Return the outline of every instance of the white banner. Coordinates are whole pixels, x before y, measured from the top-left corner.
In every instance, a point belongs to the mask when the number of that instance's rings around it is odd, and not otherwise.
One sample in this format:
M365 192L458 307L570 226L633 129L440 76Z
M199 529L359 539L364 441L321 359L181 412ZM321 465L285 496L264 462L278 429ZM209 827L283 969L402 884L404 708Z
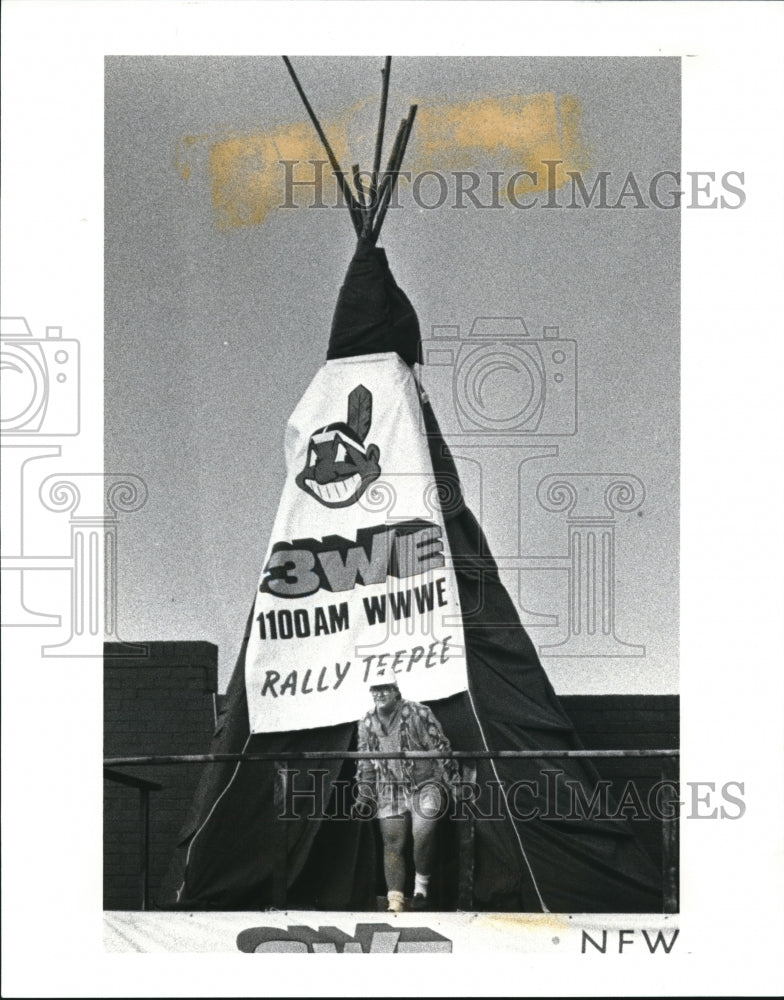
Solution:
M420 701L439 699L467 689L467 682L458 592L413 374L395 353L327 362L314 379L289 420L286 437L286 479L256 599L252 630L246 652L245 673L251 731L266 732L305 729L357 720L372 706L368 688L373 677L384 679L393 670L404 698Z
M671 954L675 960L689 946L680 940L679 916L650 914L587 914L455 913L409 912L401 914L357 912L302 911L154 913L111 911L104 913L104 947L106 952L239 952L259 954L412 954L489 953L497 957L504 953L550 956L556 963L572 958L604 956L605 964L620 955L627 961L664 960Z

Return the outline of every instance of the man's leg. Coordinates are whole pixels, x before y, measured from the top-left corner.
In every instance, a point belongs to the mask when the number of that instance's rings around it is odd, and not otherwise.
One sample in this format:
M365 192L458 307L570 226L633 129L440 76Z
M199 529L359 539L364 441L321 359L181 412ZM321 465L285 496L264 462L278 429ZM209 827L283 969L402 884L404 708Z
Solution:
M413 851L415 867L414 908L424 908L427 903L430 879L433 867L436 839L436 830L445 800L443 791L437 785L427 785L414 796L412 812Z
M402 910L403 895L405 878L404 852L406 828L405 816L379 818L384 852L383 858L384 870L390 904L390 909Z
M420 815L414 810L412 814L413 851L416 873L429 878L432 872L436 838L436 831L438 820L425 817Z

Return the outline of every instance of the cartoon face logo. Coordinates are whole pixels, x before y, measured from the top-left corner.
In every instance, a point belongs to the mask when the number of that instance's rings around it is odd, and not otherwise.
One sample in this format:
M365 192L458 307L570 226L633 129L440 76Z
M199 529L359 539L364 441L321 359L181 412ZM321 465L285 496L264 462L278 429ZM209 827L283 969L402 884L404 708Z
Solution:
M374 444L364 445L372 419L372 393L360 384L349 394L347 421L331 424L316 431L309 442L305 466L294 480L301 489L325 506L332 508L346 507L356 502L372 482L382 473L379 465L380 449Z

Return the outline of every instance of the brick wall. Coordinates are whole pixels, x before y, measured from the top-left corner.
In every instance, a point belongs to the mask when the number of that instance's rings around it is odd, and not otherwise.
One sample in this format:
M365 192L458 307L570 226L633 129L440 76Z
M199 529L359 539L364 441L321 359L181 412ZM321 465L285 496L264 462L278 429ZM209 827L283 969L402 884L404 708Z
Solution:
M146 642L147 656L126 655L134 650L120 644L106 644L104 667L104 752L106 757L151 754L206 753L214 727L214 698L217 688L217 646L206 642ZM139 792L133 787L104 780L104 908L109 909L138 909L140 904L139 871ZM162 784L164 789L150 793L150 816L149 894L152 902L169 862L180 828L189 807L201 770L198 766L176 765L156 767L123 767L122 772Z
M561 696L559 700L574 724L586 748L591 749L677 749L679 745L679 697L675 695L662 696L626 695ZM678 779L678 761L649 758L603 758L593 761L602 778L612 782L611 790L617 802L627 782L633 782L644 804L653 785L664 777ZM657 818L634 819L632 811L627 812L637 837L657 866L661 868L662 848L662 824Z

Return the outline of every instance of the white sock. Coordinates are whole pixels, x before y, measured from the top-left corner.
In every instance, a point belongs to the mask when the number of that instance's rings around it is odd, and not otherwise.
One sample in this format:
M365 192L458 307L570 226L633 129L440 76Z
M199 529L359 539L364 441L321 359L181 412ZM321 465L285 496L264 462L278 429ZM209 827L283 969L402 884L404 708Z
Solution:
M416 872L415 877L414 895L420 894L427 898L430 879L430 875L422 875Z
M388 911L395 912L402 912L404 907L404 895L401 891L391 890L387 892L388 902Z

